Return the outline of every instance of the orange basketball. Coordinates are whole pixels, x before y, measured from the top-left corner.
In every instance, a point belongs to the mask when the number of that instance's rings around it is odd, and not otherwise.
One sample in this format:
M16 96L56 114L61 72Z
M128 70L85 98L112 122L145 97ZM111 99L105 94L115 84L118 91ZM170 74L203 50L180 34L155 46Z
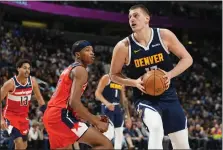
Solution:
M160 70L150 70L152 71L148 71L143 77L143 83L146 93L153 96L158 96L162 94L166 90L165 83L165 79L163 77L165 74L165 72Z

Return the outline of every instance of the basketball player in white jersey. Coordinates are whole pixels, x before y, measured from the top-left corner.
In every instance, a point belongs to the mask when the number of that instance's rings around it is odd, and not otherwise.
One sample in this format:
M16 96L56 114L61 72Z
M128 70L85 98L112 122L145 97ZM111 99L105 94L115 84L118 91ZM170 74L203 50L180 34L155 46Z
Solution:
M191 56L177 38L174 33L167 29L151 28L149 25L150 19L150 15L147 8L142 5L135 5L130 8L129 13L129 23L133 33L126 38L118 42L114 49L111 63L110 74L109 72L112 81L122 85L133 87L133 98L135 106L141 117L142 120L147 127L150 133L148 149L163 149L162 141L163 141L164 134L169 136L174 149L189 149L187 120L179 102L174 85L174 78L184 72L189 67L192 65L193 60ZM163 94L159 96L152 96L145 93L142 80L142 77L148 70L157 68L164 70L167 73L162 77L166 79L165 83L167 88ZM177 65L174 67L169 56L171 52L180 59ZM121 73L124 65L126 65L125 69L129 70L126 75L130 78L124 77Z
M29 130L29 121L28 117L30 101L31 100L32 92L34 92L36 98L39 104L40 108L41 111L44 112L46 108L45 103L41 94L39 88L38 84L35 78L30 76L30 61L25 59L22 59L17 62L16 66L18 73L18 75L13 77L4 83L3 87L2 88L1 87L0 102L2 102L6 96L6 105L3 112L1 108L1 129L6 129L11 137L13 138L15 145L15 149L26 149L27 147L27 137Z

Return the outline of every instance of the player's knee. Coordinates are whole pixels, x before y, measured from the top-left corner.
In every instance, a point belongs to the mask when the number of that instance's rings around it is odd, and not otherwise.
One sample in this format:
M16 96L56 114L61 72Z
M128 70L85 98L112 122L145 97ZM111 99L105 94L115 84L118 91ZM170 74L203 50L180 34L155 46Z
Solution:
M24 142L23 147L25 150L27 147L27 142Z
M25 142L21 142L15 141L15 149L22 150L22 149L25 150L27 147L27 143Z
M114 149L112 142L109 140L105 140L107 141L103 143L103 149Z

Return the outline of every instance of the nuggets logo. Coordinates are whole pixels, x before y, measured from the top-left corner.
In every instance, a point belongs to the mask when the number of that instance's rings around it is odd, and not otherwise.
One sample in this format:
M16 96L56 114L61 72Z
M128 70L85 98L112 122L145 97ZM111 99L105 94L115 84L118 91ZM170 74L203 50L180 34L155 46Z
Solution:
M134 63L136 68L141 67L142 67L155 64L160 62L164 61L163 54L161 53L160 53L150 56L145 57L137 59L134 60Z
M110 84L110 88L117 89L121 90L122 88L122 86L118 84L112 83Z

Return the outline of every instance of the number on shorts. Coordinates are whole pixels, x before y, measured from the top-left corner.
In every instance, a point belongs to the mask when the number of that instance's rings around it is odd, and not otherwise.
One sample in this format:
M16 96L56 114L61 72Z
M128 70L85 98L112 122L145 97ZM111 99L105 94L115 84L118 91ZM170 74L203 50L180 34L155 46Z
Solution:
M27 106L28 104L28 96L22 96L21 98L20 105L23 106Z

